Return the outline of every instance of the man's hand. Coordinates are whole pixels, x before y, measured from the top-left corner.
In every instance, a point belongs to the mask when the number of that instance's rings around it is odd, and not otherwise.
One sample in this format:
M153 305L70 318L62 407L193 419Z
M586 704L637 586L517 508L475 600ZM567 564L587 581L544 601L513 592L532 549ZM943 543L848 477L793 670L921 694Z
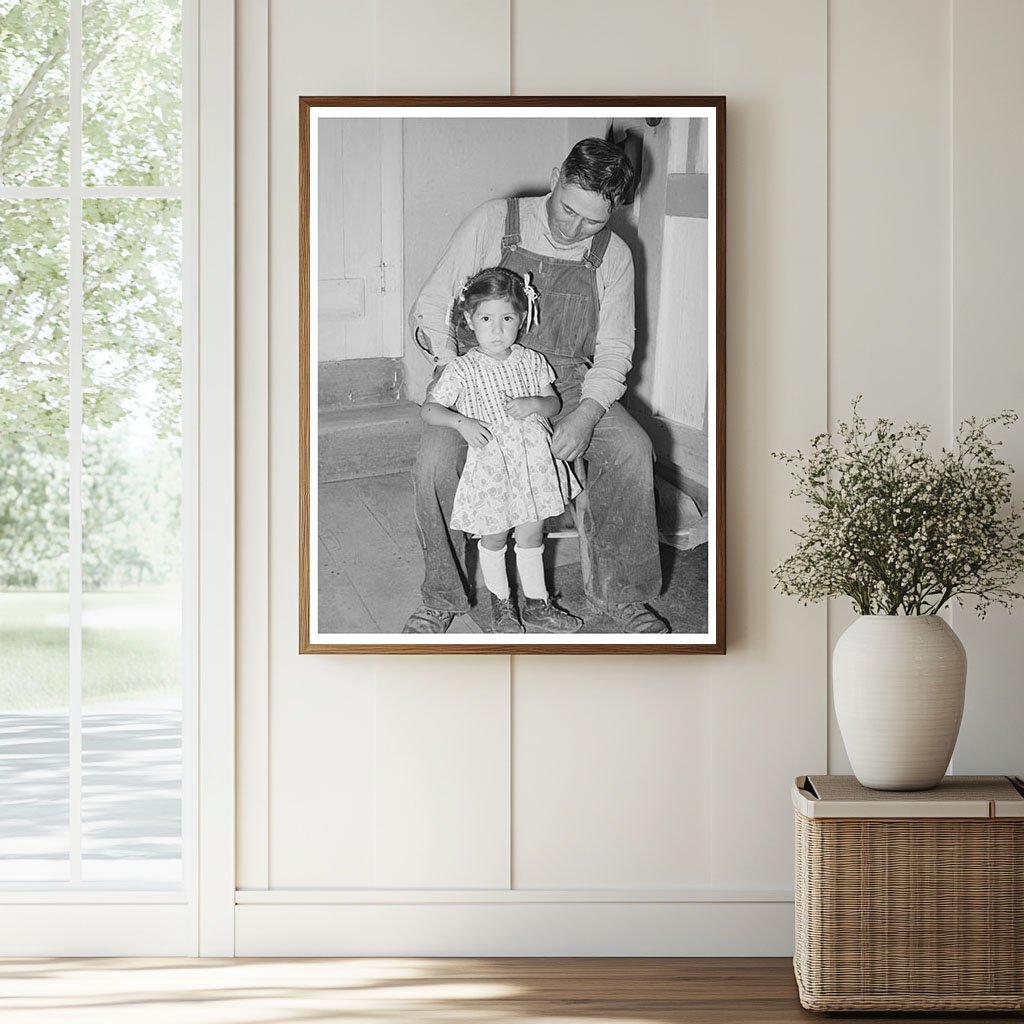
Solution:
M456 428L472 448L484 448L491 439L491 435L483 422L470 417L462 417Z
M589 398L583 400L576 409L566 415L555 425L550 444L551 451L554 456L565 461L570 461L585 453L590 444L596 424L604 414L604 409L596 402Z

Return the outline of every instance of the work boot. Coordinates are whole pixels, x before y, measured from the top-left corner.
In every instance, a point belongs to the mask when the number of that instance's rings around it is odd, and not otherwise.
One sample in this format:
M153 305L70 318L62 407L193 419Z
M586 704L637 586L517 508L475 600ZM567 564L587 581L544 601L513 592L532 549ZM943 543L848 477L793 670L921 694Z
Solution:
M582 619L563 610L554 604L550 598L527 598L522 599L521 620L528 631L551 633L575 633L580 631L584 624Z
M589 598L590 603L598 610L612 619L621 626L621 632L643 634L663 634L671 632L670 626L645 604L641 602L630 602L621 604L602 602Z
M524 629L521 623L511 596L503 600L492 593L490 595L492 618L491 633L523 633Z
M446 632L454 619L454 613L442 611L425 606L420 606L409 618L403 628L402 633L423 634L442 634Z

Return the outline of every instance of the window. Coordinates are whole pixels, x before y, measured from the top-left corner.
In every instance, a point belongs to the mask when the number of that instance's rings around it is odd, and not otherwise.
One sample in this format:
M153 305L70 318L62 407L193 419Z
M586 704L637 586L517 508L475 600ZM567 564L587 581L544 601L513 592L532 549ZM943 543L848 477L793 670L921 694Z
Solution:
M183 5L181 0L0 0L0 884L8 887L182 887L183 777L183 705L193 640L182 604L194 575L189 545L192 427L181 415L189 355L183 287L193 242L183 157Z

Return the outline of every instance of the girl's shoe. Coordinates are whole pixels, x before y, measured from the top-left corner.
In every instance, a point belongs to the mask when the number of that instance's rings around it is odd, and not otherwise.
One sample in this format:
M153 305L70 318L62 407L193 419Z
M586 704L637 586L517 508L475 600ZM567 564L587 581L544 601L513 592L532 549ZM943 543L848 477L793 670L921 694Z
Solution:
M580 631L584 624L582 619L557 607L550 599L539 598L535 599L526 597L523 601L521 616L522 623L532 631L543 632L556 632L575 633Z
M525 632L511 597L502 600L492 593L490 594L492 617L492 626L490 632L495 633L521 633Z

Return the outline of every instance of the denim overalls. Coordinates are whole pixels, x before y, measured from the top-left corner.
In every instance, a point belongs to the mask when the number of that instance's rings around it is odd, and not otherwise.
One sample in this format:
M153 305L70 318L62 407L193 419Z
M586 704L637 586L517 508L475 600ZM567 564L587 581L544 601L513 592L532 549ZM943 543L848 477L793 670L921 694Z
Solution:
M513 198L507 200L506 217L499 265L522 275L529 272L539 292L540 317L529 333L520 337L520 343L543 354L555 370L559 383L581 381L592 361L598 325L599 309L596 274L609 244L611 232L607 227L594 237L591 248L580 261L538 255L521 248L519 202ZM459 355L476 345L472 333L464 324L457 324L457 336Z

